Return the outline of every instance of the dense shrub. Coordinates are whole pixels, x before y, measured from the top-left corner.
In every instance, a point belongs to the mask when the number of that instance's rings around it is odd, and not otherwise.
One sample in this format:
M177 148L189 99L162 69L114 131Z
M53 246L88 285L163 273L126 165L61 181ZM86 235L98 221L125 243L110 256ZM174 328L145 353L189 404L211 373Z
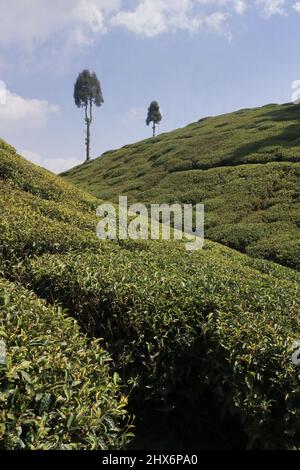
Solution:
M239 224L233 225L223 225L212 228L207 231L207 236L208 236L215 241L221 243L239 251L244 252L246 251L246 248L268 234L268 228L266 224Z
M5 208L1 211L0 228L0 258L2 262L8 262L9 266L28 256L41 254L47 252L53 253L60 252L65 252L71 250L93 249L95 250L100 249L101 245L94 234L88 231L80 231L74 226L54 220L50 219L30 210L25 210L20 204L16 207Z
M122 251L109 257L88 255L46 256L33 262L22 277L36 292L50 301L55 299L74 314L84 328L92 334L104 335L119 371L137 383L137 397L142 400L148 397L169 402L183 387L186 392L196 382L200 394L204 385L208 384L216 399L226 410L239 416L249 437L249 445L270 448L300 447L298 396L300 392L299 371L292 364L288 348L300 334L299 311L299 281L274 278L239 262L225 250L224 256L210 248L198 253L188 254L181 245L149 244L141 251Z
M247 249L247 253L252 256L257 257L264 258L290 267L300 271L300 238L292 238L287 234L283 234L280 236L276 236L272 235L265 239L259 241L251 246Z
M96 340L90 341L80 333L77 324L58 307L48 307L33 294L0 278L0 338L5 341L7 350L6 365L0 365L0 449L29 449L33 450L64 449L119 449L125 446L130 437L125 409L126 398L122 395L118 377L111 377L109 372L110 358Z
M15 186L22 190L33 194L42 198L66 203L76 209L89 211L94 210L97 204L97 200L88 194L72 186L53 174L42 168L35 165L16 153L16 150L0 139L0 180L13 182Z
M15 188L11 182L2 182L0 187L0 267L6 266L7 274L13 265L29 256L40 255L44 253L64 253L70 251L92 250L95 252L106 249L107 245L96 238L95 230L98 219L95 214L82 212L68 206L68 198L64 204L57 202L43 199ZM109 250L114 248L110 245Z
M206 236L244 251L249 248L249 252L261 257L266 254L267 258L298 269L299 263L291 260L298 257L298 247L292 242L290 250L286 250L284 239L300 240L300 147L299 130L300 108L291 103L246 110L202 120L185 128L161 135L153 144L152 139L136 143L94 160L88 168L84 164L67 172L65 176L70 181L98 196L117 202L119 194L128 195L131 202L158 203L204 203L206 211ZM272 253L268 252L265 232L272 233L273 248ZM114 173L120 171L123 178L113 178L112 164Z
M140 242L100 242L94 234L96 219L94 210L98 201L20 158L12 148L0 141L0 267L6 277L31 289L52 304L60 303L78 321L70 320L58 306L49 307L19 286L0 279L0 336L5 338L8 348L8 364L0 369L0 446L7 448L58 449L122 448L130 437L126 423L125 400L121 395L117 372L126 380L132 401L141 411L147 398L166 410L187 404L192 418L207 402L201 403L208 390L217 408L221 407L225 415L233 414L242 425L251 447L270 448L300 448L299 423L299 370L292 364L290 347L300 336L299 313L299 273L267 261L252 258L207 240L204 251L188 253L182 243ZM146 176L143 198L158 201L164 195L179 201L195 201L202 194L207 207L207 230L218 240L250 253L298 268L299 196L297 190L299 171L297 164L276 163L264 168L252 165L235 168L213 168L208 171L194 170L165 176L164 167ZM143 145L144 155L140 156L138 144L134 152L143 165L138 169L134 156L128 156L126 147L122 152L137 175L154 152L159 153L165 137ZM197 154L214 143L214 136L206 127L212 120L200 124L203 140L196 149L190 139L178 139L179 144L188 141L191 161L197 163ZM249 148L241 148L235 155L238 165L248 152L258 151L252 142ZM94 335L105 340L110 356L92 339ZM141 176L127 183L130 188L145 183ZM220 164L220 153L215 148L209 157ZM118 189L107 174L107 186L118 194ZM195 124L185 132L200 131ZM84 170L88 174L94 165L92 161ZM173 152L163 155L170 162ZM113 155L119 162L119 151ZM89 341L81 331L89 333Z
M0 193L1 207L8 209L11 207L17 208L22 207L24 211L30 211L57 221L58 222L64 222L74 226L78 229L87 230L94 232L97 221L96 212L84 211L74 208L71 204L71 208L67 199L63 202L58 202L51 200L46 200L29 193L19 190L10 182L1 182L0 189Z

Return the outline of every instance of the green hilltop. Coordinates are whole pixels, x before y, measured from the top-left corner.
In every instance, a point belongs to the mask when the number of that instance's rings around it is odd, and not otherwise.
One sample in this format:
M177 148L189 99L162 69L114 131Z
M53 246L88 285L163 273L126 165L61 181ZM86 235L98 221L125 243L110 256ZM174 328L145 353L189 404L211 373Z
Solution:
M260 108L242 110L221 116L205 118L184 128L108 152L96 159L70 170L61 176L100 198L117 202L119 195L127 195L132 202L153 203L204 203L206 212L206 237L253 256L268 259L299 270L300 266L300 106L292 104L276 105L271 104Z
M266 260L253 258L209 240L202 251L188 252L183 242L140 241L101 241L95 236L97 198L77 188L61 178L26 161L9 145L0 140L0 340L6 345L6 361L0 364L0 449L123 449L129 446L147 448L270 448L281 449L300 448L299 407L300 382L299 369L292 362L293 342L300 338L300 317L299 272ZM136 159L151 167L151 160L139 152L140 145L148 149L165 148L167 139L174 141L175 133L136 145ZM292 182L297 183L284 167L296 172L298 163L274 162L288 178L289 187L285 191L287 208L296 198ZM106 157L108 166L118 155L120 168L125 170L124 157L133 165L133 146ZM92 172L93 166L102 165L101 159L82 167L81 172ZM181 176L192 177L204 170L180 171ZM205 123L200 123L176 134L189 133L195 127L198 131ZM167 179L180 173L165 173ZM179 145L187 145L183 138L179 138Z

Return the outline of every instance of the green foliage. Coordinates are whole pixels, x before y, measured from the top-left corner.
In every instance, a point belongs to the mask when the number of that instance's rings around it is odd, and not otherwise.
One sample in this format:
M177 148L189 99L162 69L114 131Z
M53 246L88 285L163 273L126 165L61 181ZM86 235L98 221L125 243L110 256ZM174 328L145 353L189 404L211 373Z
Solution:
M100 82L95 73L88 70L83 70L78 76L74 88L74 97L75 103L77 107L84 107L90 104L94 104L99 107L104 103Z
M159 107L158 103L155 101L152 101L148 110L148 116L147 114L146 124L149 125L152 121L154 124L158 124L161 122L162 118Z
M125 446L130 437L125 410L126 398L122 395L118 380L113 380L109 371L110 357L101 347L97 340L90 341L80 333L77 325L58 307L48 307L34 295L19 286L0 279L0 337L6 342L6 365L0 365L0 448L14 450L24 449L31 450L60 450L119 449Z
M162 117L158 103L155 101L152 101L148 110L148 113L146 121L147 127L152 121L153 125L153 137L155 137L155 133L156 125L157 125L161 122L162 118Z
M216 402L222 404L223 412L238 415L249 438L249 445L268 448L287 448L300 445L298 429L299 411L299 370L292 364L289 349L300 334L299 311L299 275L264 262L257 262L226 249L216 249L212 244L200 252L188 254L182 244L148 243L140 246L139 250L121 250L110 255L71 254L66 256L45 256L32 262L23 275L23 281L48 301L55 299L74 314L88 334L104 337L119 374L136 385L136 399L142 402L147 398L170 406L175 397L192 389L199 397L207 385Z
M92 250L96 251L102 249L104 246L91 231L92 224L96 225L96 218L82 214L78 211L74 214L73 204L68 208L67 204L63 207L58 203L42 199L14 188L9 182L3 182L0 187L1 216L0 221L0 261L6 268L6 273L10 272L12 265L29 256L33 256L45 253L63 253L72 250Z
M0 179L1 187L5 181L9 182L14 187L38 197L47 200L62 203L67 203L68 207L71 207L76 210L91 212L95 210L99 201L94 197L67 183L63 180L44 169L33 164L17 154L15 149L0 139Z
M282 105L271 105L260 108L239 111L228 115L205 119L173 132L162 135L157 140L149 139L117 150L93 161L88 168L81 166L66 172L63 176L99 197L117 202L119 194L128 195L130 202L159 203L204 203L206 211L206 237L256 256L264 256L272 260L299 270L300 208L300 135L299 131L300 107L292 104Z
M100 242L94 234L97 220L94 214L99 201L19 157L13 149L0 141L0 267L3 275L16 283L0 280L0 335L7 341L9 361L6 368L1 368L0 403L0 446L8 448L47 449L124 448L130 437L124 408L126 401L120 392L119 379L126 381L131 400L142 408L147 398L150 406L172 410L174 403L189 403L195 416L206 391L226 415L233 414L241 424L251 447L268 448L300 448L299 415L299 369L292 364L290 347L300 336L299 311L299 273L264 259L255 259L208 240L203 251L188 253L183 243L141 242ZM299 267L297 190L299 163L277 162L265 166L241 165L237 168L214 168L200 173L206 185L198 186L198 169L183 173L170 172L165 180L164 194L186 202L195 201L201 196L208 204L208 226L211 236L242 251ZM143 143L143 151L153 156L153 165L172 154L174 143L161 148L164 137ZM118 178L119 165L123 157L130 159L127 148L109 155L111 177ZM137 145L128 148L142 162L136 172L144 172L148 164ZM176 189L184 176L188 184L186 192ZM108 353L104 352L94 337L103 338ZM159 183L158 172L149 176L154 187ZM189 141L194 129L190 125L186 138L179 142ZM50 307L32 294L29 289L54 306ZM151 198L152 189L148 188L142 196ZM131 181L132 185L145 178L145 174ZM95 163L85 165L86 176ZM229 191L228 196L222 195L222 187ZM198 124L208 126L210 119Z
M6 339L8 358L7 367L0 367L0 448L15 449L106 449L123 448L131 437L124 408L127 400L122 396L119 382L111 376L111 359L96 340L89 340L80 332L77 324L68 318L61 309L48 307L31 293L0 278L0 337ZM96 223L95 210L99 201L66 183L59 178L19 157L13 148L0 141L0 269L7 278L13 279L17 270L32 257L45 253L64 253L76 250L91 250L100 252L108 247L110 254L114 248L98 241L94 233Z
M90 159L90 126L93 119L93 115L92 111L93 105L100 107L104 102L100 83L94 71L92 73L88 70L83 70L79 75L76 81L74 88L74 99L75 103L78 108L85 107L85 120L87 129L86 146L86 161L88 162Z
M276 234L272 234L269 236L252 245L247 251L248 254L253 256L272 260L278 263L293 267L299 271L300 269L300 240L296 231L291 231L291 233Z
M0 140L0 204L1 208L0 229L0 266L6 265L6 274L10 272L12 266L29 256L39 255L43 253L63 253L72 250L104 250L106 246L95 237L95 227L98 219L95 214L99 201L95 198L77 189L51 173L28 162L23 158L16 154L15 150Z
M218 242L240 251L245 252L248 246L269 235L268 229L267 225L262 223L252 224L230 224L221 226L216 226L209 230L209 236Z

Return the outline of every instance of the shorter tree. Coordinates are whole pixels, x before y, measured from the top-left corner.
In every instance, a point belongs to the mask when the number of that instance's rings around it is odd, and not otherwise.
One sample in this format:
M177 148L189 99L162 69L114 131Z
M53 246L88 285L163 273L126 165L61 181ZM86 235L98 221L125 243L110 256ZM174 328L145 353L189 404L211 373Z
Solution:
M79 75L75 84L74 89L74 97L75 103L78 108L83 107L85 110L85 120L87 128L86 145L86 160L89 161L90 159L90 128L92 121L93 117L92 112L92 107L94 103L96 107L100 107L104 102L100 83L95 73L88 70L83 70Z
M146 121L147 127L152 121L153 125L153 137L155 137L156 133L156 125L157 125L161 122L162 118L162 116L160 112L159 104L155 101L153 101L150 105L149 109L148 110L148 115Z

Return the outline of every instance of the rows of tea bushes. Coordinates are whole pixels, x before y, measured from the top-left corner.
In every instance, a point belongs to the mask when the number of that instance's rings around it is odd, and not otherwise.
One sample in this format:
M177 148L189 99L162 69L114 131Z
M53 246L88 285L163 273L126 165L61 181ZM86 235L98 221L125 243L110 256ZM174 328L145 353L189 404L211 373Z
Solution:
M300 337L300 293L298 272L282 278L263 273L262 265L256 269L247 265L246 258L239 254L236 260L234 254L227 249L222 250L209 245L207 249L196 253L188 253L181 244L146 243L143 250L121 250L107 254L90 254L46 255L31 262L18 276L38 294L51 302L55 299L71 312L90 335L104 337L116 368L123 377L136 386L135 399L141 401L149 398L172 406L172 400L184 389L187 396L190 387L197 388L200 396L203 387L207 386L225 413L232 413L239 417L252 447L278 448L300 447L299 420L300 373L291 360L291 345ZM282 275L290 270L280 267Z
M0 269L9 274L13 265L28 257L48 253L64 253L70 251L90 250L94 252L101 250L112 250L113 246L108 247L106 243L102 243L95 235L95 229L97 222L97 218L94 213L86 213L69 207L67 199L65 205L49 200L45 200L32 194L19 190L10 182L0 182Z
M300 242L299 229L295 227L292 223L277 222L273 223L240 223L215 227L207 231L208 236L215 241L240 251L256 258L266 259L294 269L300 271ZM292 216L289 209L287 208L287 212L291 218Z
M203 119L184 128L160 135L155 139L147 139L107 153L87 164L80 165L62 174L66 179L100 198L117 202L120 194L128 196L131 202L151 204L156 203L205 204L206 238L218 242L256 257L261 257L300 270L299 246L300 234L300 146L299 131L300 107L293 104L280 105L270 105L259 108L243 110L224 115Z
M0 140L0 264L7 266L7 272L12 265L29 256L50 252L50 253L65 252L71 250L91 249L96 250L100 248L99 242L92 232L92 227L96 225L95 209L98 203L96 199L74 188L49 172L32 164L17 154L14 149Z
M110 357L102 348L97 340L89 340L81 334L75 321L67 317L66 313L59 308L46 306L44 302L21 287L0 278L0 339L6 343L6 365L0 365L0 449L50 450L55 449L68 450L79 449L119 449L124 447L130 438L130 430L125 409L127 402L120 387L118 376L112 378L110 374Z
M19 285L0 278L0 341L6 345L6 363L0 366L0 449L123 449L132 437L126 410L127 392L121 384L118 376L113 374L111 357L100 345L98 341L86 337L80 330L77 323L58 307L50 307ZM45 253L64 253L76 250L112 251L113 247L100 242L93 233L96 222L95 211L98 202L95 198L79 191L48 172L28 162L16 153L12 147L0 140L0 269L3 275L13 281L15 269L30 258Z
M248 438L249 447L281 448L300 447L299 424L299 369L292 364L290 347L300 336L299 313L299 273L267 261L251 258L218 244L207 242L204 250L193 253L187 251L183 243L139 242L100 242L95 235L97 199L78 191L50 173L27 162L10 147L0 140L0 268L3 277L0 281L0 335L7 345L7 364L0 369L0 448L63 449L124 448L130 438L124 406L126 401L121 392L130 395L131 403L142 409L145 401L165 409L173 409L175 403L195 403L195 413L202 404L198 401L208 392L225 414L236 416ZM101 344L108 352L104 352L94 337L102 338Z
M15 149L0 139L0 182L9 181L21 190L35 195L43 199L58 202L62 202L68 207L72 207L77 210L82 211L94 211L97 205L97 199L67 183L46 170L28 161L17 153Z

